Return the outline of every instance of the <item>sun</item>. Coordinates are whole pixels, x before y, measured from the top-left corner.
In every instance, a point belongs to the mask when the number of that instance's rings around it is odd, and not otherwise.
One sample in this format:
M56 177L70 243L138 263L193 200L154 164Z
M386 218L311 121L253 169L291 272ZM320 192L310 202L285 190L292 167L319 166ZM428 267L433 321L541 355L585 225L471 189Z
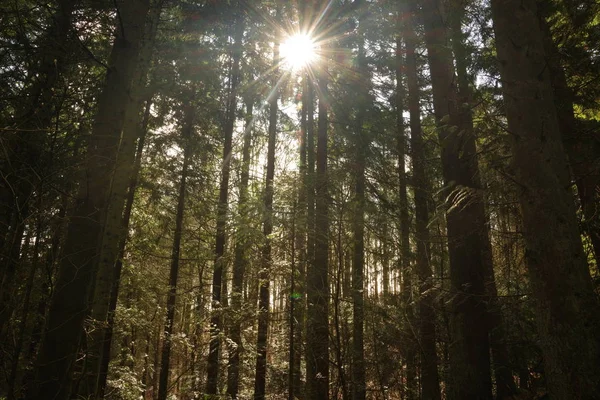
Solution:
M290 69L294 70L298 70L308 65L315 60L316 56L315 45L312 39L307 34L296 34L288 37L280 46L280 52L282 63Z

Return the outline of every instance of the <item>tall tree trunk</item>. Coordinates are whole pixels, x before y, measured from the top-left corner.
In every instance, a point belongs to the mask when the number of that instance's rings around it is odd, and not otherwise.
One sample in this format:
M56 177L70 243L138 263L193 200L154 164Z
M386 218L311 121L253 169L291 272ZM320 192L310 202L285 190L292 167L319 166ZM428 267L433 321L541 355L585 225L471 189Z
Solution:
M546 54L554 96L554 101L557 111L557 116L563 144L568 156L568 161L571 168L584 218L583 229L588 235L594 251L597 269L600 269L600 160L597 156L600 152L600 146L593 136L585 133L575 118L573 104L573 94L568 85L564 70L561 64L561 56L559 50L553 40L551 31L547 21L549 4L545 1L539 1L539 18L544 40L544 50Z
M257 354L255 374L254 400L264 400L265 398L268 334L269 324L270 288L270 273L272 265L271 244L271 236L273 229L273 206L274 188L273 184L275 169L275 151L277 131L277 125L279 73L277 66L279 62L279 43L276 42L273 55L273 74L272 85L273 89L269 101L269 116L267 162L267 166L263 207L263 226L264 244L262 250L261 268L259 274L258 330L257 335ZM276 18L281 14L277 5Z
M109 63L110 69L103 91L98 101L98 108L86 157L86 172L76 197L76 205L71 216L62 258L36 368L36 376L27 399L42 399L52 395L54 399L65 399L69 396L72 367L75 360L84 319L88 311L88 301L94 279L102 224L106 209L111 180L111 171L113 170L127 102L134 71L136 67L145 19L149 6L148 0L138 0L119 4L119 24Z
M383 238L387 238L389 234L389 229L388 222L385 216L379 222L381 230L379 234L380 234L382 239L379 243L379 250L382 255L382 294L385 304L386 300L385 299L389 299L391 294L393 290L393 284L392 287L392 291L390 291L390 278L394 276L393 272L390 277L390 251L391 246L388 245Z
M396 119L398 162L399 188L399 205L400 255L400 262L399 269L402 276L402 306L407 319L405 324L408 343L404 352L406 363L406 379L407 399L415 399L418 395L415 359L415 339L411 328L414 324L413 312L411 307L413 287L413 272L411 267L410 234L408 202L407 192L406 155L407 139L405 133L405 126L403 114L404 102L404 88L402 82L404 74L404 64L402 56L402 29L401 22L402 9L398 21L396 39Z
M130 93L130 97L126 108L122 134L112 181L110 196L107 207L108 210L104 221L97 270L91 307L90 321L94 327L87 336L86 363L86 382L80 390L80 395L84 397L94 396L98 397L98 382L101 358L104 346L103 341L108 328L109 309L111 297L111 290L114 286L115 271L121 239L126 236L126 226L123 226L122 217L135 162L135 143L140 133L140 112L143 108L142 92L146 86L146 79L154 46L154 40L162 7L158 5L151 10L145 29L145 34L139 55L139 59Z
M246 231L248 222L248 215L247 208L250 162L250 150L252 139L253 119L253 99L248 99L246 103L246 114L245 121L244 140L242 152L242 164L240 181L238 206L239 210L241 223L238 229L235 248L234 252L235 256L233 268L231 304L233 319L230 330L230 336L233 343L229 352L229 356L227 386L227 394L233 399L237 399L239 388L240 355L243 349L242 346L241 333L243 289L245 272L248 264L247 253L249 245Z
M600 387L599 355L600 345L597 334L600 309L593 287L578 227L569 171L561 138L550 75L535 0L492 0L491 5L504 98L513 155L512 164L522 216L528 269L532 289L536 299L540 345L544 358L544 369L550 395L558 399L590 399L595 397Z
M230 89L224 126L224 140L222 172L219 193L216 234L214 266L212 284L212 314L210 324L211 331L207 370L206 392L209 396L216 395L218 391L218 383L220 348L220 336L222 328L221 301L223 279L225 263L226 228L228 208L229 182L230 175L232 144L232 138L236 116L237 94L240 77L240 62L242 54L242 42L244 30L243 16L239 15L235 26L234 41L232 51L232 65Z
M482 260L484 264L485 279L488 298L488 314L489 334L496 388L496 398L500 400L515 395L517 390L509 364L509 358L501 306L498 300L498 296L494 273L492 248L487 224L479 228L482 246ZM461 113L464 122L463 129L469 135L473 135L473 120L471 108L473 98L470 79L467 74L468 55L465 46L465 39L461 28L465 10L461 0L454 0L451 4L449 20L453 51L455 56L458 82L458 103L462 105ZM478 221L487 221L483 200L475 205L479 216Z
M303 100L303 106L307 106L307 251L306 249L307 256L305 282L305 289L306 295L303 301L306 311L306 318L304 322L306 335L306 344L309 340L308 329L310 316L308 304L309 300L309 273L314 269L315 261L315 244L316 240L315 219L315 151L314 94L314 83L309 77L308 82L306 101ZM313 351L307 346L305 346L305 362L307 381L304 394L308 396L308 375L312 367L308 361Z
M169 386L170 355L171 351L171 339L173 332L176 300L177 284L179 270L179 266L185 204L186 183L192 150L192 136L194 127L195 107L193 101L188 104L184 105L184 118L182 130L182 135L184 150L184 157L180 183L174 235L173 239L169 283L169 290L167 302L167 313L164 332L164 339L162 348L158 396L158 400L166 400Z
M315 261L315 244L316 240L315 217L315 190L316 186L315 161L315 123L314 119L315 109L315 79L313 70L309 70L306 74L306 95L302 95L302 107L306 109L306 155L307 159L306 182L306 201L307 205L306 224L307 237L306 252L306 270L304 275L305 291L301 300L305 311L305 318L300 322L303 326L305 335L304 353L306 382L302 392L303 398L310 398L312 391L309 387L312 383L309 377L314 371L312 360L313 349L308 346L310 338L309 326L312 324L309 303L311 301L309 276L314 269ZM309 31L315 27L316 21L314 13L316 8L315 0L308 0L304 3L300 1L303 25L303 29Z
M419 334L421 366L421 399L426 400L440 400L440 387L438 367L438 357L436 349L436 331L433 287L430 260L430 250L428 191L431 186L427 177L425 151L421 126L420 111L420 95L418 77L418 68L416 55L417 39L414 28L412 10L405 7L402 12L404 16L403 25L403 35L406 47L406 71L408 95L408 108L410 116L411 152L413 175L413 187L415 207L416 235L416 267L420 283L419 315Z
M309 263L307 273L307 351L306 359L307 367L307 397L311 399L327 400L329 396L329 343L328 314L329 293L328 264L329 242L328 191L327 165L328 95L328 74L324 62L316 72L319 89L318 124L315 188L315 222L314 245L314 263Z
M103 400L107 380L111 346L113 337L115 313L117 305L121 275L127 240L127 234L135 197L135 193L137 186L146 136L148 132L148 126L152 102L148 99L145 109L141 129L139 136L133 169L131 176L125 207L122 218L122 229L125 233L120 238L120 242L118 245L118 254L113 273L112 286L110 293L110 298L108 306L106 327L102 341L102 349L100 356L96 390L96 397Z
M0 338L3 342L8 341L8 323L12 316L14 309L14 305L10 303L14 295L15 284L14 279L21 260L21 254L22 244L24 237L26 222L29 212L29 203L26 201L21 204L16 205L17 211L12 213L11 224L9 229L5 252L7 253L6 257L3 261L5 272L0 293Z
M341 391L341 400L350 400L349 387L347 381L346 373L344 367L345 361L343 344L342 343L342 325L340 315L340 306L342 294L342 282L344 279L344 246L343 242L344 224L344 207L338 207L339 213L337 220L336 246L334 246L336 250L336 266L334 274L333 311L333 325L335 342L333 346L337 376L337 384L333 393L334 398L338 397L338 390Z
M355 124L354 160L355 164L355 187L353 233L352 297L353 305L352 378L352 400L366 400L366 387L364 349L364 269L365 245L364 240L365 218L365 174L367 154L370 145L368 137L369 133L363 130L366 109L368 105L369 88L368 84L369 80L365 50L364 29L364 21L360 17L359 22L357 72L357 92L360 97L357 102L358 109ZM367 11L361 9L361 13Z
M301 132L299 151L299 160L300 188L298 194L298 208L296 221L295 244L298 255L297 270L293 271L294 284L291 293L291 301L294 307L293 318L294 330L292 352L293 350L293 367L291 371L293 380L289 398L303 398L303 389L301 379L301 372L302 348L304 328L306 297L304 296L305 288L306 268L308 260L307 226L308 218L307 212L309 184L307 157L308 147L307 143L308 135L308 112L309 84L309 75L306 71L303 76L302 89Z
M492 399L488 328L486 323L473 325L473 321L486 321L488 311L484 300L486 292L486 274L483 256L484 246L481 233L486 221L481 214L482 200L475 144L475 139L460 108L455 79L452 55L449 45L446 23L441 0L423 0L422 14L432 82L435 114L441 146L442 169L445 183L447 231L450 262L450 277L452 293L452 341L450 345L451 378L448 393L450 399Z
M7 400L13 400L19 398L19 394L15 390L20 391L18 377L20 357L25 339L25 331L28 321L30 312L31 296L34 284L34 280L38 269L39 252L42 232L43 227L42 222L38 220L36 231L35 243L33 247L31 264L27 280L21 313L21 319L19 323L14 347L12 355L12 359L8 381Z
M290 293L288 298L289 310L289 333L288 338L289 342L288 349L288 400L295 400L295 393L296 365L295 358L296 354L295 347L295 343L296 313L295 309L296 271L296 246L297 242L296 217L297 210L296 209L297 203L294 203L294 207L291 224L291 238L290 242L291 250L291 263L290 286Z

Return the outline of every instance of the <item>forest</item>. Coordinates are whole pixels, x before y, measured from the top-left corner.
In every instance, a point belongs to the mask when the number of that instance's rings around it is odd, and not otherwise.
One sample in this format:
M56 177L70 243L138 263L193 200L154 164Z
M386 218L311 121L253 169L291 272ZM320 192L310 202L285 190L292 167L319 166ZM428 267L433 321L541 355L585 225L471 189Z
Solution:
M586 0L2 0L0 8L0 400L214 400L218 399L359 400L600 400L600 2Z

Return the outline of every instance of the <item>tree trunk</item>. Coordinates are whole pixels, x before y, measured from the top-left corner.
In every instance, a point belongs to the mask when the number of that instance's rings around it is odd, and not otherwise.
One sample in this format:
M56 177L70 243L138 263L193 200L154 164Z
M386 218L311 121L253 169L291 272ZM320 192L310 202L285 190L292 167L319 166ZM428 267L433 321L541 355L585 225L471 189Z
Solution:
M11 225L8 230L8 239L6 243L5 242L7 255L4 261L5 269L4 279L2 283L2 289L0 292L0 338L3 342L9 340L7 336L8 332L8 324L12 316L14 310L14 306L11 302L14 295L15 284L14 280L21 258L21 250L26 224L26 218L29 213L29 203L27 201L15 207L19 210L12 214Z
M393 271L390 277L390 246L383 240L381 240L379 246L379 250L382 254L382 294L385 304L385 299L389 299L392 292L390 291L390 278L394 276ZM384 216L379 223L381 230L380 232L381 238L387 238L389 235L389 231L388 222ZM392 290L393 292L393 283L392 285Z
M314 105L315 83L309 78L308 80L306 101L304 104L307 108L307 212L307 257L305 282L306 286L306 295L303 301L306 306L306 319L305 321L306 343L309 343L309 327L312 323L311 318L309 303L310 291L309 274L313 274L315 263L315 245L316 241L315 212L315 193L316 185L315 162L315 136ZM306 379L305 396L309 398L309 376L314 365L308 361L313 354L313 350L306 345L305 347ZM312 73L308 75L312 78Z
M406 318L405 324L406 328L405 333L407 340L407 345L404 353L406 364L406 397L410 400L418 397L418 391L416 377L416 369L415 338L411 328L414 324L413 312L411 307L413 286L413 272L411 266L410 233L407 191L406 160L406 147L407 141L405 133L405 126L403 114L404 90L401 79L404 75L404 69L402 55L401 19L399 16L398 21L396 40L396 117L397 141L399 188L399 200L398 204L399 212L400 250L400 272L402 276L402 304Z
M28 321L30 312L31 296L35 277L38 269L39 251L41 239L41 233L43 228L42 224L39 220L36 227L36 232L35 243L33 247L31 264L27 280L23 302L23 307L21 311L21 316L16 337L16 340L12 354L12 360L8 382L7 399L12 400L20 398L18 392L20 390L18 377L20 356L22 351L25 338L25 331Z
M345 268L344 263L344 246L343 241L344 223L344 207L338 207L339 213L337 218L336 251L336 266L334 274L333 311L333 321L334 337L335 341L333 346L337 376L337 384L333 393L334 398L338 398L338 391L341 391L341 400L350 400L349 388L347 382L346 373L344 369L345 360L342 342L342 330L340 318L340 307L342 292L342 280L345 278L343 272Z
M265 400L268 334L269 324L270 288L270 273L272 265L271 244L271 236L273 229L273 206L274 188L273 183L275 171L275 151L277 131L277 125L279 73L277 66L279 62L279 43L276 42L273 55L273 75L272 84L273 88L269 101L269 116L267 162L266 179L265 183L263 225L264 244L262 250L261 268L259 274L258 330L257 335L257 354L255 374L254 400ZM277 5L276 18L281 14Z
M447 229L450 261L450 277L452 293L452 341L450 345L451 378L447 395L452 399L492 399L488 329L487 323L473 324L473 321L486 321L487 311L484 299L486 292L485 281L486 277L481 230L485 228L485 220L480 212L483 200L479 183L475 139L459 106L459 100L455 82L452 54L450 50L442 5L439 0L424 0L422 16L425 28L425 36L431 74L435 114L441 146L442 170L445 184Z
M406 47L406 71L408 95L408 107L410 116L411 150L416 229L416 268L420 283L419 288L420 294L419 305L419 334L421 366L421 399L426 400L440 400L440 387L436 346L436 331L433 288L432 273L430 262L430 238L428 225L429 221L428 192L431 185L427 177L425 151L421 126L419 96L418 68L416 55L417 39L414 28L412 10L405 8L403 24L404 31L403 35Z
M69 395L70 380L85 317L88 311L88 301L96 271L98 245L107 203L111 180L111 172L115 165L116 155L132 78L136 67L145 19L149 7L148 0L139 0L120 4L119 12L120 18L117 34L110 58L110 68L103 91L98 101L98 109L89 143L86 159L86 172L76 197L76 205L71 216L62 258L47 321L46 329L37 362L35 380L27 399L42 399L52 395L54 399L66 399Z
M291 235L290 246L291 260L290 289L288 300L289 307L289 311L288 315L289 319L289 333L288 338L289 342L288 349L288 400L294 400L295 398L294 389L295 391L296 368L295 355L296 357L295 344L295 334L296 322L295 317L296 315L295 306L296 272L296 243L297 245L296 216L297 211L296 209L297 203L294 203L293 213L291 219Z
M244 136L244 140L242 152L242 165L239 192L239 200L238 205L241 223L237 235L235 248L234 252L235 256L233 268L231 304L233 319L230 330L230 336L233 343L229 352L229 356L227 386L227 394L233 399L237 399L239 388L240 355L243 349L241 337L242 305L243 287L245 272L248 265L247 254L249 248L246 230L249 222L247 208L250 162L250 150L252 139L252 133L253 125L252 121L253 109L253 99L248 99L246 105L246 114Z
M146 26L143 44L140 51L138 64L130 93L130 97L126 108L122 134L112 181L110 196L107 207L108 211L104 221L101 243L91 309L91 323L94 327L87 337L86 365L85 369L87 374L80 395L84 397L95 396L100 399L99 393L100 361L103 357L104 339L108 328L109 309L111 297L111 290L115 285L114 279L118 278L115 269L119 253L119 244L126 235L127 227L123 225L123 211L126 201L128 187L134 172L133 167L135 163L135 143L140 133L140 111L143 107L142 92L146 85L146 79L154 46L154 41L161 9L160 5L151 10Z
M327 400L329 396L329 339L328 318L329 287L328 270L329 234L328 198L327 159L327 139L328 121L327 117L328 101L328 76L325 65L321 65L317 71L317 83L319 87L318 125L315 188L315 222L314 245L314 264L309 264L307 274L307 352L306 358L307 368L307 397L311 399Z
M298 257L297 270L292 272L294 285L291 291L291 301L293 305L293 318L294 330L292 352L293 350L293 367L291 371L293 380L289 398L293 399L297 397L302 399L304 394L301 379L301 365L303 341L306 299L304 295L305 289L306 268L308 260L307 226L308 218L307 208L308 204L309 179L308 174L307 157L308 147L307 143L308 135L308 117L309 109L308 105L309 97L309 75L306 71L303 77L302 88L301 131L299 158L300 187L298 195L298 205L296 231L295 235Z
M112 285L109 302L106 327L102 341L102 349L99 362L98 379L96 390L96 398L103 399L106 386L114 326L115 311L117 306L120 282L121 275L127 240L127 235L139 174L141 167L142 157L146 136L148 132L148 126L152 101L148 100L146 106L140 133L137 146L134 164L122 219L122 229L125 233L120 238L120 242L118 245L118 254L113 273Z
M164 339L162 348L158 395L158 400L166 400L169 387L169 378L171 343L171 337L173 333L176 300L177 282L179 271L179 267L181 243L185 205L185 201L186 183L192 150L192 138L194 126L195 111L193 101L188 104L184 105L184 118L182 130L182 135L184 150L184 157L180 183L174 235L173 239L167 305L167 313L164 332Z
M565 72L561 64L561 58L559 50L553 41L551 32L545 17L548 13L545 9L550 6L543 1L538 3L540 9L539 14L540 26L542 30L544 45L554 96L554 102L557 112L557 116L563 144L568 156L568 160L576 186L584 218L583 231L588 234L594 251L597 269L600 269L600 160L597 156L600 152L600 146L596 138L584 132L575 118L573 104L573 94L567 83Z
M578 228L568 165L561 139L551 80L535 0L492 0L491 5L504 98L513 155L511 166L514 174L523 221L527 265L532 289L537 302L537 320L544 360L544 369L550 395L558 399L592 399L598 393L600 382L599 359L600 345L597 334L600 310L591 279Z
M243 16L239 15L237 20L232 51L232 60L231 83L224 126L224 140L222 172L219 193L216 234L214 267L212 283L212 314L210 324L211 331L207 370L206 392L209 396L216 395L218 391L218 383L220 348L220 336L222 328L221 298L225 259L226 230L228 207L229 184L232 146L232 138L236 116L237 94L240 77L240 60L242 56L242 42L244 30Z
M366 400L366 387L364 349L364 262L365 253L364 233L365 227L365 174L367 154L370 145L368 137L369 133L363 130L366 109L368 105L368 89L369 80L365 50L364 29L364 22L362 17L359 21L357 68L357 92L359 97L357 103L358 108L356 117L354 137L355 187L353 233L352 297L353 306L352 377L351 387L353 400ZM342 266L344 261L340 260Z
M496 383L496 398L500 400L517 394L517 389L512 375L506 342L506 338L501 307L499 302L494 273L492 248L487 224L479 228L482 246L482 260L484 264L485 279L488 296L488 314L489 334L493 363L494 374ZM453 0L450 12L449 24L452 37L452 46L455 56L458 81L458 102L464 106L461 111L465 130L469 135L473 135L473 121L471 107L473 100L471 85L471 80L467 74L468 55L464 44L465 40L461 27L464 14L464 9L459 0ZM476 203L477 212L479 216L478 220L488 222L483 201Z

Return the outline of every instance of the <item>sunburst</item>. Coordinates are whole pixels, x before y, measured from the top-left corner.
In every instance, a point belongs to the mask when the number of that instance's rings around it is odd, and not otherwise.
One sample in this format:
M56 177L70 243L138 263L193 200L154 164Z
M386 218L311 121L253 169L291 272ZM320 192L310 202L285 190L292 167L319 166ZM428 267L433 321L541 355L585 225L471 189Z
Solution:
M316 46L312 38L306 34L295 34L288 37L285 41L281 43L280 50L282 65L291 70L299 70L308 66L315 61L317 56L316 51Z

